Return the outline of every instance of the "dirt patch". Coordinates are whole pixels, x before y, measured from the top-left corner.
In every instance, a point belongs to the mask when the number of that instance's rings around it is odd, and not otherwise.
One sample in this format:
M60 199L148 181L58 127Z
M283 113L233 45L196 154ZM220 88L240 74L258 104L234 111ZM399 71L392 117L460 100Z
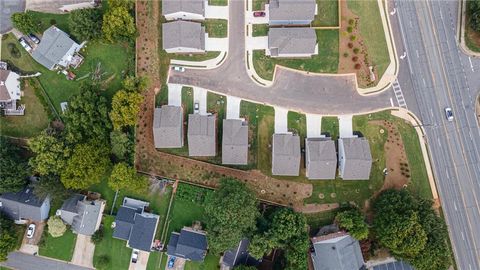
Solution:
M379 80L376 70L372 71L376 80L372 80L369 67L370 65L367 48L360 34L359 28L360 18L348 9L347 1L344 0L340 1L341 15L341 21L339 45L339 62L338 73L355 73L357 76L357 81L360 87L364 87L371 86Z
M339 204L337 203L332 203L330 204L307 204L299 206L294 207L294 210L299 212L306 213L316 213L328 211L333 210L339 208Z

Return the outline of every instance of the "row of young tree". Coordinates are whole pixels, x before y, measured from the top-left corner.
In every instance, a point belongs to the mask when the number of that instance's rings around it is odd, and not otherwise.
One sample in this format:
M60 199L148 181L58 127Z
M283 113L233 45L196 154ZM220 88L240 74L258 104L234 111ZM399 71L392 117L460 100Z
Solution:
M472 29L478 32L480 32L480 0L469 0L468 3L470 11L470 18L469 23Z

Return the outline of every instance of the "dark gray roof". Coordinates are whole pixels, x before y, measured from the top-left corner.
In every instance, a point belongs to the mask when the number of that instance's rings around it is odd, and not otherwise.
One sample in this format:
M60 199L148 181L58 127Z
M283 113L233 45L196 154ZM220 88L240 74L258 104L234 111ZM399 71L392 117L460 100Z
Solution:
M290 134L274 134L273 137L272 162L272 175L299 176L300 161L301 157L300 148L300 138L298 135Z
M190 114L188 120L188 140L189 156L216 156L216 115L210 115Z
M249 241L247 238L245 238L241 240L236 248L229 250L225 252L222 258L222 264L230 268L234 268L235 266L242 265L257 265L260 263L256 259L249 255L248 251Z
M165 105L160 108L155 108L153 130L155 146L157 148L177 148L182 147L184 142L183 133L183 111L182 107Z
M165 15L178 12L185 12L197 14L204 15L204 0L163 0L162 3L162 13Z
M173 21L175 22L163 23L162 28L162 35L163 49L171 49L180 47L187 48L185 52L188 52L189 48L197 50L205 50L205 29L200 23L185 21Z
M345 163L343 171L341 174L342 179L347 180L368 180L370 176L371 166L372 162L372 158L369 143L367 139L361 137L359 138L340 138L338 141L340 150L340 145L342 145L345 153L344 157L341 157L341 154L339 150L339 162L343 158Z
M223 119L222 156L222 164L226 164L245 165L248 163L248 125L245 121L237 119Z
M71 196L71 197L64 201L61 208L59 209L62 211L66 211L74 213L77 213L77 202L80 201L84 200L86 197L87 196L79 194L75 194Z
M154 238L156 231L158 220L158 216L146 213L140 214L137 213L135 217L135 223L133 227L129 238L128 245L132 248L141 250L149 252L151 249Z
M307 138L305 142L306 160L306 174L309 179L335 179L336 173L337 161L337 157L335 147L335 142L329 138Z
M44 32L40 43L36 49L32 53L32 57L39 63L49 69L52 69L55 65L59 63L60 61L73 46L80 46L76 42L71 39L66 33L54 26L52 26Z
M97 228L97 224L101 215L102 202L98 200L96 201L91 201L83 200L77 202L77 215L73 219L73 223L71 224L72 228L76 233L86 235L93 235Z
M317 42L316 31L312 28L270 28L268 34L268 46L271 51L272 56L279 56L291 54L315 54L315 51Z
M269 21L312 21L315 15L316 1L314 0L270 0L269 7Z
M206 254L207 248L207 240L205 232L195 230L185 227L178 233L172 232L170 239L171 243L169 242L167 249L167 254L173 256L179 257L194 261L203 261Z
M414 270L414 268L412 266L405 262L401 261L394 261L396 262L392 262L380 265L377 265L373 267L373 270Z
M315 270L358 270L364 267L363 257L361 252L359 242L348 234L340 232L329 235L311 238L314 248L314 253L311 253Z
M45 201L49 204L50 200L50 197L43 198L39 198L34 195L33 191L33 187L27 187L21 191L14 193L5 193L0 195L0 199L1 205L0 210L5 213L8 217L15 220L24 219L29 219L35 221L40 221L46 219L48 217L42 217L42 213L41 208Z
M133 225L133 223L131 223L119 220L115 220L115 226L112 237L117 238L124 240L126 240L128 241Z

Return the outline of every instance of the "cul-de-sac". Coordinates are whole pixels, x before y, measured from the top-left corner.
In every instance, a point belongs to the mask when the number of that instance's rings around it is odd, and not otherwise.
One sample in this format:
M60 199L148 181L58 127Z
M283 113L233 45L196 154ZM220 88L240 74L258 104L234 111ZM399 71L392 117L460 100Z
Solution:
M0 0L0 270L416 270L480 270L480 0Z

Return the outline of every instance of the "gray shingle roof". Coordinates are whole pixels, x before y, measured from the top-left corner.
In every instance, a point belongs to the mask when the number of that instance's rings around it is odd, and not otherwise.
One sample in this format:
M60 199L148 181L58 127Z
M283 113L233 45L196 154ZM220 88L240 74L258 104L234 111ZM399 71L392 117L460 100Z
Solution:
M39 198L34 195L32 187L27 187L21 191L14 193L5 193L0 195L0 199L1 205L0 210L6 215L12 219L16 220L23 219L29 219L35 221L40 221L45 219L49 216L42 217L42 212L41 208L44 203L45 202L49 204L51 198Z
M173 21L175 22L163 23L162 28L162 40L164 49L171 49L180 47L187 48L185 52L188 52L188 48L199 50L205 50L205 29L200 23L185 21Z
M197 14L204 15L204 0L165 0L163 1L162 2L162 11L164 15L179 12L185 12Z
M128 245L132 248L150 252L155 234L157 226L158 220L158 216L146 213L140 214L137 213L135 217L135 223L132 229L131 234L129 238Z
M74 213L77 213L77 202L85 199L86 196L84 195L79 194L75 194L71 196L71 197L64 201L61 208L59 209L62 211L66 211Z
M242 265L249 265L253 266L259 264L259 261L252 257L248 252L249 241L247 238L243 238L236 247L225 252L222 258L222 264L230 268L234 268L235 266Z
M306 174L309 179L335 179L336 174L337 158L335 147L335 142L329 138L307 138L305 142L306 160Z
M315 15L316 1L314 0L270 0L269 9L269 21L312 21Z
M248 125L245 121L237 119L224 119L223 122L222 154L222 164L226 164L245 165L248 163Z
M190 114L188 120L188 140L189 156L216 156L216 115L210 115Z
M299 176L300 161L301 157L300 148L300 138L298 135L288 134L274 134L273 137L272 162L272 175Z
M32 57L39 63L49 69L52 69L55 65L59 63L60 61L73 46L80 46L71 39L66 33L54 26L52 26L44 32L40 43L36 49L32 53Z
M184 142L183 133L183 111L182 107L165 105L160 108L155 108L154 115L153 132L154 136L155 148L178 148L182 147Z
M205 233L201 231L197 231L190 228L185 227L179 232L181 233L172 232L169 243L167 249L167 254L173 256L179 257L194 261L203 261L206 254L207 248L207 239Z
M79 194L75 194L69 198L70 199L65 200L61 208L60 216L64 222L72 226L73 231L79 234L88 235L93 235L97 228L97 224L101 215L101 211L103 202L99 200L94 201L90 201L86 200L86 196Z
M19 75L13 71L0 69L0 101L16 100L20 99L20 86Z
M271 56L279 56L291 54L314 54L317 42L317 39L315 30L311 28L270 28L268 34L268 46L271 52Z
M343 158L345 163L343 171L341 174L342 179L347 180L368 180L370 176L371 167L372 163L372 158L369 143L367 139L362 137L360 138L340 138L338 141L340 150L340 145L342 145L345 153L345 157L342 157L339 150L339 164Z
M360 248L359 242L346 233L340 232L325 236L312 238L312 243L313 243L315 252L311 254L315 270L360 270L364 265L363 257Z

